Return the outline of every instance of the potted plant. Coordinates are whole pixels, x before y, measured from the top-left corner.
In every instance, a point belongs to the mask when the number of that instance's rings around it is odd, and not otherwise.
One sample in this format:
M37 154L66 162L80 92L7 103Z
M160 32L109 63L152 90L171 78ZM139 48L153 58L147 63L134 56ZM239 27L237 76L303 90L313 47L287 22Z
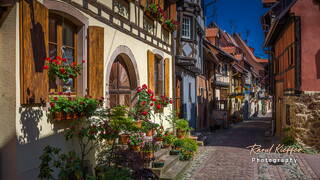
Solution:
M153 158L154 158L154 147L153 143L149 142L148 142L144 144L142 151L145 159L149 159L149 160Z
M128 144L130 145L131 149L137 152L139 152L141 148L141 146L143 143L143 139L141 135L137 133L138 134L134 134L130 136Z
M170 147L173 143L175 139L175 138L176 137L171 134L166 133L163 138L163 144L164 148L166 148Z
M179 119L176 123L177 133L177 137L180 138L184 138L187 132L191 130L191 128L189 126L189 122L187 120L183 119Z
M154 109L155 113L159 113L163 112L163 109L168 106L168 105L173 103L173 100L172 99L167 97L168 96L161 96L157 98L156 97Z
M80 75L82 64L86 61L82 61L82 63L81 64L77 64L76 62L71 63L67 62L67 60L66 58L62 58L59 56L58 55L55 59L47 58L46 59L46 63L43 68L46 69L48 69L48 74L50 79L55 80L56 76L57 77L65 83L68 82L70 78L75 78L79 75Z
M176 29L179 24L179 23L180 22L169 19L165 19L162 25L163 28L166 29L171 32L175 30L176 30Z
M155 168L160 168L164 167L165 161L160 159L160 160L155 161L152 163L152 167Z
M143 121L142 124L142 128L143 130L146 134L146 136L153 136L155 130L159 125L150 121Z
M145 12L146 16L147 16L152 19L157 20L161 21L160 20L162 19L164 11L163 10L159 5L154 3L150 3L146 9L145 8Z
M173 143L173 149L177 150L181 150L182 147L184 142L182 139L175 139Z
M183 140L182 138L182 143L180 156L179 159L182 160L188 160L193 159L191 158L195 155L194 154L198 149L198 145L195 140L188 138L184 138Z
M135 101L136 99L136 102L134 106L130 111L129 114L133 119L146 120L150 119L151 117L151 111L154 104L155 99L154 94L152 90L148 88L146 84L145 84L141 86L143 87L139 87L136 89L136 93L132 99L132 101Z

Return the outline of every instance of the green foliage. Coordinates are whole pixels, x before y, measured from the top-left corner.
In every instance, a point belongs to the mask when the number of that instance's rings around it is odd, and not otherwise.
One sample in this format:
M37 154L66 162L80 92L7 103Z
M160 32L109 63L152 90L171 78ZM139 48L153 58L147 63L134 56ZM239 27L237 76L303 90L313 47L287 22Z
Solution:
M185 131L190 131L191 129L189 125L189 122L187 120L183 119L178 119L176 122L176 127L178 130Z
M147 132L154 129L154 130L158 128L159 126L159 124L151 122L152 121L143 121L142 124L142 128L144 132Z
M122 132L128 133L134 129L133 123L134 123L133 119L132 118L127 116L127 107L125 106L118 106L109 110L107 116L109 120L110 127L118 132L124 131Z
M58 179L61 180L77 179L78 180L83 179L87 180L93 178L86 173L84 165L81 160L77 157L75 152L71 151L67 153L61 153L61 149L52 147L47 145L44 149L44 153L40 156L41 163L39 167L40 172L38 176L41 179L54 179L53 174L52 176L53 170L54 168L59 169Z
M86 97L79 97L73 98L64 96L60 96L58 97L54 97L50 98L50 107L49 112L52 114L56 112L61 112L66 114L71 113L75 114L84 115L88 117L92 116L98 107L99 106L99 102L95 99Z
M291 147L290 148L298 149L302 149L301 153L312 154L318 154L319 152L317 150L310 148L305 147L297 143L292 143L294 144L284 146L287 148Z
M286 146L292 145L296 142L294 138L291 136L287 136L283 138L281 143Z
M182 138L182 152L196 152L198 149L198 145L196 141L192 139L188 138L184 138L183 140Z
M133 180L130 170L130 169L122 167L108 167L106 168L100 167L98 176L100 180Z
M173 145L172 144L174 143L175 139L176 139L174 135L170 134L165 134L163 138L163 144Z
M143 137L139 134L138 133L136 134L130 135L129 142L130 145L132 146L141 145L143 142Z
M181 148L182 147L184 142L183 139L175 139L173 143L174 147L177 148Z

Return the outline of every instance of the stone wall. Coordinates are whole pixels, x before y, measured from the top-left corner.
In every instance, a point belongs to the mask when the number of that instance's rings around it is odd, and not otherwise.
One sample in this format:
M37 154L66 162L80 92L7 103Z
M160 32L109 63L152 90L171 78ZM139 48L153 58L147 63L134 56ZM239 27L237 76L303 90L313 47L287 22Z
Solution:
M292 129L292 134L295 139L300 143L307 146L320 150L320 94L303 94L297 97L292 97L292 101L290 113L290 121Z

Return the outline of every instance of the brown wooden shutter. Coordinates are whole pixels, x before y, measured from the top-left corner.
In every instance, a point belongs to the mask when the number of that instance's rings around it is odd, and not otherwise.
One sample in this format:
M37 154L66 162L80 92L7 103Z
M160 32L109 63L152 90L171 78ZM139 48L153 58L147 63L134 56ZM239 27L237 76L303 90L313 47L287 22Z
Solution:
M103 89L104 87L104 81L103 83L104 75L104 28L95 26L89 26L88 31L88 94L94 98L97 98L104 97Z
M164 60L165 76L164 74L165 80L164 79L165 84L165 94L168 98L170 95L170 60L167 58L165 58Z
M145 8L147 5L147 0L140 0L140 5Z
M21 83L21 103L24 104L45 103L48 99L48 93L49 87L48 78L48 74L47 70L43 70L44 63L47 56L48 48L48 9L40 3L36 1L30 1L34 4L29 4L26 0L22 0L20 8L20 43L21 47L20 51L21 55L20 69Z
M164 8L164 0L159 0L159 4L158 4L163 10Z
M170 3L170 19L175 20L176 22L177 18L176 3L172 3L171 5Z
M154 77L154 65L155 57L153 53L152 53L149 49L147 53L148 61L148 87L152 90L154 91L155 90Z

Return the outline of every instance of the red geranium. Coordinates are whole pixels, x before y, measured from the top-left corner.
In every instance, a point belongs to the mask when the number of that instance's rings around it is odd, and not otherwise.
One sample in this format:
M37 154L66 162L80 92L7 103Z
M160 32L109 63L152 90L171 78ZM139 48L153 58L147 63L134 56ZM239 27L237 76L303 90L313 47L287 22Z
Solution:
M142 87L143 89L147 89L147 85L145 84L143 84Z
M161 105L159 103L156 107L157 109L161 109Z
M48 65L44 65L43 68L44 69L49 69L49 66Z
M140 113L145 116L149 113L145 111L144 111Z

